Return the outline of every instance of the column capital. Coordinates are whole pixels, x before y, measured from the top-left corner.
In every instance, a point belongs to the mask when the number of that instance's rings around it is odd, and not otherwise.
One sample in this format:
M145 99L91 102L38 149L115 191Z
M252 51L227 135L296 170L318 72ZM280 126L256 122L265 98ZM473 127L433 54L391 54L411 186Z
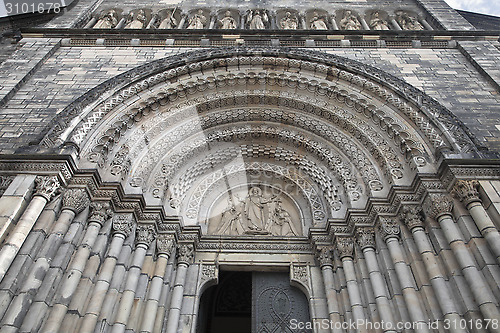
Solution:
M401 214L401 220L402 220L411 232L415 227L420 227L424 228L424 223L423 218L422 211L421 207L412 205L407 205L403 207Z
M449 195L441 193L429 193L427 197L424 202L424 210L426 215L431 218L436 220L441 216L446 214L451 215L453 207L453 202Z
M335 242L336 248L339 254L340 259L347 258L347 257L353 259L354 257L354 241L352 237L337 237Z
M136 237L135 239L136 245L143 244L149 247L150 245L156 237L156 233L153 226L151 225L138 225L136 231Z
M88 195L86 189L82 188L69 188L64 191L62 198L62 209L67 209L72 211L76 214L78 214L84 210L90 204L90 200Z
M321 247L318 247L316 253L316 257L319 263L320 263L320 267L326 266L330 266L333 267L333 248L329 246L325 246Z
M400 227L398 222L396 218L394 217L380 217L379 215L379 224L378 228L381 235L384 240L385 241L391 238L398 238L399 240L400 234Z
M105 221L111 217L112 213L111 204L107 201L92 201L90 204L91 211L90 214L88 221L91 222L95 222L101 225L102 226L105 222Z
M376 245L375 240L375 231L373 227L357 227L355 233L357 242L363 251L366 248L371 248L375 249Z
M452 191L453 195L459 199L466 207L471 203L476 202L481 202L479 194L478 189L480 185L477 180L457 180L454 186Z
M178 264L185 263L183 264L189 265L193 262L194 258L194 245L191 243L182 243L184 244L179 244L177 247L176 259Z
M127 237L129 236L132 230L135 221L133 213L116 213L113 215L112 224L113 232L121 234Z
M53 196L59 191L60 187L60 183L57 176L38 176L35 178L36 190L35 195L42 196L49 202Z
M158 234L156 240L156 247L158 254L164 254L168 256L170 256L174 248L175 244L175 239L173 235L171 234Z

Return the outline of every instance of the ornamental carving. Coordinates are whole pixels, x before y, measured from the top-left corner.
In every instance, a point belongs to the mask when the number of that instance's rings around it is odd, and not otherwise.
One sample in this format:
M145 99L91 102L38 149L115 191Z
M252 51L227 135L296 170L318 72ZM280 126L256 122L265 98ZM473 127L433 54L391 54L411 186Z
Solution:
M308 280L309 276L308 269L307 265L293 264L292 263L291 272L291 280L294 281L298 282L305 286L308 286Z
M6 176L0 175L0 196L2 195L12 182L13 181L15 177L13 176Z
M194 245L192 244L179 244L177 248L176 258L179 265L180 263L184 264L189 265L193 262L194 258Z
M83 209L89 206L90 200L86 189L82 188L71 188L64 191L62 198L62 209L66 209L71 210L76 214L78 214L83 211Z
M449 195L440 193L429 193L427 197L424 202L424 211L427 216L435 220L443 215L451 215L453 207L453 202Z
M408 205L403 207L401 214L401 219L406 225L410 231L415 228L418 227L424 228L423 214L422 209L420 206L408 206Z
M366 248L371 248L375 249L376 245L375 240L375 232L374 228L370 227L360 227L356 229L356 240L362 250Z
M203 263L201 267L201 280L202 280L201 284L208 281L217 280L218 276L218 272L217 265L213 264L207 264Z
M151 225L138 225L136 231L136 236L135 240L136 244L144 244L148 247L155 238L156 234L154 227Z
M338 252L341 259L346 258L354 258L354 242L352 238L350 237L337 237L335 242L336 248Z
M316 252L316 257L319 263L320 263L320 267L327 266L329 266L333 267L333 249L330 247L319 247Z
M392 217L379 217L379 231L383 239L386 240L390 238L399 238L400 236L400 227L396 218Z
M173 235L169 234L158 234L157 238L156 239L156 248L158 253L161 254L165 254L168 256L170 256L174 248L175 244L175 239Z
M467 207L470 203L477 202L481 202L478 190L480 185L477 180L457 180L454 186L453 190L453 194Z
M113 216L112 223L113 231L116 233L120 233L127 237L129 236L132 230L135 221L133 213L115 213Z
M101 225L102 226L106 221L106 220L110 218L113 212L110 203L107 201L92 201L90 204L90 209L91 207L89 218L89 223L91 222L95 222Z
M56 176L38 176L35 178L36 190L35 194L44 197L49 202L53 196L60 190L60 183Z

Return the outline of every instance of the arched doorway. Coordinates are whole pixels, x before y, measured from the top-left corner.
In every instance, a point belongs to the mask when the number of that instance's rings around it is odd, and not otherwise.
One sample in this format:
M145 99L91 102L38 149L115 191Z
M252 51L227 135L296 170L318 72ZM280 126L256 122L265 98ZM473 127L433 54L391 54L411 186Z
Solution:
M218 285L209 288L201 295L197 333L210 333L221 332L229 330L233 333L276 332L311 332L308 330L296 330L297 324L310 322L309 308L307 300L304 294L296 288L291 286L288 273L280 272L241 272L221 271Z

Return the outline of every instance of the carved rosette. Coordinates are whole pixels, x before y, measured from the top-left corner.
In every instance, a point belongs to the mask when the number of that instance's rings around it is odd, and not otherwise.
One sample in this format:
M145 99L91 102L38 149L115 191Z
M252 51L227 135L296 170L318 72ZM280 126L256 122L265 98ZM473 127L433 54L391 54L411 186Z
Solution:
M340 238L336 238L336 248L338 252L341 259L348 258L354 258L354 240L350 237L344 237Z
M156 247L158 254L164 254L168 256L170 256L174 248L175 242L174 236L170 234L158 234L157 238L156 239Z
M193 262L194 258L194 245L192 244L180 244L179 246L178 244L177 252L176 256L178 264L184 263L183 264L189 265Z
M94 222L98 223L102 226L105 222L105 221L111 217L112 213L112 211L110 203L106 201L94 201L90 203L90 205L91 211L89 219L89 223Z
M329 266L333 267L333 249L330 247L322 247L317 249L316 255L317 259L320 264L320 267Z
M384 240L386 240L392 238L399 238L400 234L400 227L395 217L379 217L379 231Z
M403 221L410 231L417 227L419 227L424 228L424 224L421 207L417 206L405 206L402 211L401 218L402 222Z
M152 243L155 238L156 234L153 226L151 225L138 225L136 231L136 236L135 241L137 245L142 244L148 246Z
M90 204L90 200L88 195L86 189L82 188L71 188L66 190L63 194L62 199L62 209L67 209L72 211L76 214L78 214Z
M477 180L458 180L454 186L453 190L453 194L467 207L470 203L477 202L481 202L479 194L478 189L480 185Z
M60 188L60 183L56 176L37 176L35 180L36 186L36 190L35 195L42 196L48 201L55 195Z
M124 235L125 237L129 236L132 230L134 223L134 218L133 213L117 213L113 215L112 224L113 230L115 233L119 233Z
M356 238L357 242L361 248L362 250L366 248L371 248L375 249L376 245L375 240L375 232L374 228L370 227L360 227L356 229Z
M430 193L427 197L424 203L424 210L426 215L431 218L437 220L440 216L445 215L451 215L452 210L453 206L453 202L449 195L444 194L440 193Z

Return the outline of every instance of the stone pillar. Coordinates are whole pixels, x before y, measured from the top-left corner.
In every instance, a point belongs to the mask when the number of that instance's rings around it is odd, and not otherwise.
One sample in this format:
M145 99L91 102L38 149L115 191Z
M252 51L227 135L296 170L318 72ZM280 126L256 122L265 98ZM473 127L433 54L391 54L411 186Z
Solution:
M450 246L460 267L484 318L496 320L500 320L500 314L497 308L495 298L484 277L477 268L473 257L463 240L463 236L456 224L451 213L453 206L453 202L450 197L444 194L436 193L430 193L426 199L425 204L425 211L427 216L433 219L437 220ZM500 332L500 328L496 330L490 327L490 332Z
M153 226L149 225L138 225L136 232L136 245L131 265L128 272L123 293L119 304L115 320L112 329L111 333L121 333L125 332L127 324L133 305L139 279L147 250L155 237L155 232Z
M432 246L424 228L420 207L416 206L411 207L407 206L403 208L402 219L412 234L426 269L427 274L437 298L440 307L445 319L449 320L450 323L459 323L461 318L455 305L453 298L451 297L446 284L446 280L437 261L436 257L433 252ZM466 332L466 330L460 328L460 325L452 325L449 330L451 332Z
M23 283L18 295L14 298L2 320L1 326L13 326L19 328L28 310L34 296L40 287L50 266L50 263L61 243L69 227L75 216L88 206L89 202L89 198L85 189L79 189L73 188L65 191L62 199L63 203L63 207L59 216L48 237L43 244L42 248L38 251L36 260L23 281Z
M32 228L47 203L53 196L60 186L60 184L56 176L39 176L35 179L36 185L36 192L26 209L11 233L3 245L0 251L0 281L2 280Z
M405 260L403 251L399 242L400 232L399 226L395 218L379 217L379 231L387 245L392 261L393 261L397 277L400 282L404 299L411 319L416 326L414 331L425 333L429 332L427 317L420 303L415 286L412 274Z
M104 301L104 300L109 288L115 267L125 239L127 238L131 231L134 223L134 218L133 213L115 213L112 220L112 227L114 232L111 240L106 258L101 268L87 308L78 332L83 333L93 333Z
M149 289L148 296L140 330L140 332L153 332L163 285L164 281L163 279L166 272L168 260L172 251L174 244L174 239L173 235L163 234L159 234L156 241L158 255L157 257L154 274Z
M357 228L356 233L356 238L365 258L365 261L369 272L370 282L371 283L379 315L382 321L387 324L384 327L384 332L395 332L395 322L390 305L386 284L380 270L375 250L376 247L375 242L375 230L370 227L366 227L362 228Z
M475 180L458 180L454 188L454 193L467 208L481 234L487 241L498 263L500 264L500 234L496 227L484 208L478 192L479 182Z
M364 311L358 282L356 276L353 258L354 258L354 240L350 237L337 237L336 242L336 247L341 259L347 285L347 289L353 318L354 322L365 322L366 319ZM367 330L363 327L357 327L356 331L360 332L364 332Z
M174 287L173 287L170 305L165 333L177 333L177 329L179 324L179 321L183 298L186 275L189 265L193 262L194 256L194 244L180 244L177 249L177 267Z
M333 261L332 254L332 249L329 247L322 247L318 249L317 254L317 258L320 264L321 269L322 273L326 296L328 309L329 319L332 323L336 323L342 321L340 314L340 310L338 298L334 285ZM332 329L332 332L343 332L341 328L335 328L335 325Z
M167 302L169 298L170 292L170 286L174 279L173 277L175 260L174 256L170 256L170 257L165 274L163 278L164 284L163 284L158 306L157 315L155 320L154 333L160 333L162 330L165 317L167 313L168 306Z
M87 228L81 244L75 254L67 273L65 274L63 282L60 286L55 298L54 304L42 329L43 332L58 332L68 308L70 302L77 287L88 260L90 253L102 226L106 220L110 217L111 213L109 202L91 202L91 214L89 218Z

